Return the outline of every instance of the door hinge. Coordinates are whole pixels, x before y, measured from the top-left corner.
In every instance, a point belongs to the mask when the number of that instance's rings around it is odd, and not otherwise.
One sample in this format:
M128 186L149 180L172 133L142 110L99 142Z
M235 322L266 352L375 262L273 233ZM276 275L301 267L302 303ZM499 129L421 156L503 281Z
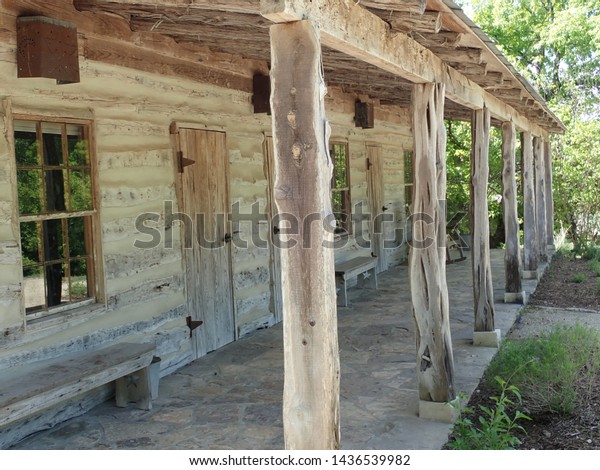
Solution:
M203 324L203 321L196 320L192 320L192 316L187 316L186 319L186 323L190 331L190 338L192 337L192 333L195 329Z
M183 173L184 168L191 165L196 163L195 161L184 157L182 151L178 151L176 156L177 160L177 164L178 170L179 173Z

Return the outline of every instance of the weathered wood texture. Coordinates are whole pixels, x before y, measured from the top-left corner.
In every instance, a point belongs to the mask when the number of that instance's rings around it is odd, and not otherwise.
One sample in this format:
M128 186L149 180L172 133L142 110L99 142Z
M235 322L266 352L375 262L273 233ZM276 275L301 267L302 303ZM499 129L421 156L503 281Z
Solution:
M505 292L510 293L522 293L521 266L520 239L520 232L518 218L516 172L516 130L513 122L505 122L502 127L502 145L503 167L502 177L503 191L503 216L505 227Z
M258 11L261 0L165 0L110 0L102 3L113 3L117 8L119 4L126 5L132 5L138 7L146 6L154 9L160 5L167 8L184 8L189 11L200 10L206 10L223 11L243 13L254 13ZM76 8L84 10L93 9L97 7L99 2L95 0L74 0L73 3Z
M18 214L17 193L17 186L13 183L16 172L16 162L13 156L14 152L12 135L13 129L12 103L10 99L0 99L0 106L0 300L0 337L7 337L24 330L24 320L23 316L24 304L21 293L22 287L20 282L22 265L20 253Z
M552 155L552 146L550 140L544 140L544 154L545 162L544 166L545 174L546 211L546 230L547 242L546 240L547 247L554 247L554 217L553 184L553 171L552 164L553 160Z
M537 245L538 241L537 233L535 188L534 165L533 138L530 132L523 132L522 137L522 156L523 160L522 164L523 180L523 215L524 247L523 254L524 270L532 272L537 270L538 266L538 249Z
M544 144L543 139L539 137L535 137L533 141L534 153L535 179L535 189L537 236L538 257L541 262L547 261L546 208L545 165Z
M16 421L68 398L85 392L139 370L150 365L154 352L154 344L135 344L123 343L102 350L85 352L38 365L29 366L28 373L22 373L18 370L9 371L6 376L11 379L3 381L0 387L0 426ZM149 400L144 402L148 410L150 406Z
M427 4L427 0L404 0L400 1L396 0L360 0L358 3L362 6L371 10L381 10L386 11L401 12L406 14L418 16L423 14L425 12Z
M471 254L473 273L474 304L474 332L494 331L495 311L492 280L489 237L489 218L487 198L489 167L490 117L489 109L485 108L473 112L472 131L471 176L470 184L471 188L471 205L470 209L472 238Z
M416 330L417 352L417 368L419 396L422 401L446 402L455 398L453 356L449 322L449 308L445 269L446 265L445 240L445 208L441 197L445 199L445 132L443 118L444 84L414 85L413 96L414 171L413 213L417 215L413 225L413 240L409 257L409 274L411 294Z
M268 186L267 197L267 215L269 219L269 239L271 271L270 276L270 280L272 296L271 303L277 322L282 321L281 278L281 248L278 241L280 228L277 219L277 206L275 202L274 187L275 189L275 157L272 136L266 136L264 147L265 156L264 163Z
M370 221L370 235L371 251L373 255L377 257L377 273L381 272L387 269L386 253L384 249L384 220L385 209L383 169L383 158L380 146L367 145L367 191L369 203Z
M275 157L275 199L279 213L288 213L299 222L298 234L289 233L281 238L290 244L281 254L284 339L284 364L285 372L283 413L285 444L287 449L338 449L340 444L339 399L339 378L340 370L337 334L337 321L333 249L324 246L324 241L331 244L334 235L324 229L322 219L331 214L329 186L333 170L327 149L329 129L324 110L325 87L321 69L321 52L318 34L309 21L302 21L289 24L273 25L271 31L272 65L271 73L272 89L271 100Z
M179 132L179 143L183 157L192 160L193 164L185 168L181 176L182 198L180 205L185 217L183 231L184 260L186 279L186 293L188 313L194 319L204 323L193 331L196 357L200 357L234 340L235 334L232 294L231 255L231 246L230 242L231 232L228 217L230 212L229 193L229 165L225 133L181 128Z
M342 0L329 0L327 9L310 0L261 0L261 14L274 22L289 22L308 18L318 24L324 44L414 83L446 83L446 93L449 98L472 109L481 109L485 104L494 116L505 121L513 120L519 128L534 131L541 136L546 132L535 122L480 87L455 70L451 68L432 52L401 32L391 31L387 24L375 17L366 15L355 3ZM543 122L545 126L557 131L561 131L558 122L554 124Z

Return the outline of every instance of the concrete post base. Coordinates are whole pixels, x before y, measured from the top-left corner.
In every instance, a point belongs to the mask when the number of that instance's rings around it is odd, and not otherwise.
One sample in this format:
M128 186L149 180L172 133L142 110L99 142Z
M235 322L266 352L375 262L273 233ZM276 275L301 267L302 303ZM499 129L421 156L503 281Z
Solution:
M473 345L476 346L490 347L499 348L501 341L501 329L495 329L497 330L486 332L473 332Z
M522 276L523 279L535 279L535 280L539 279L538 273L537 269L536 271L523 271Z
M517 293L515 293L505 292L504 297L504 303L516 303L525 304L527 299L526 295L527 295L525 291Z
M435 402L419 400L419 417L425 419L449 423L454 423L459 415L459 408L460 402L459 398L456 398L450 402Z

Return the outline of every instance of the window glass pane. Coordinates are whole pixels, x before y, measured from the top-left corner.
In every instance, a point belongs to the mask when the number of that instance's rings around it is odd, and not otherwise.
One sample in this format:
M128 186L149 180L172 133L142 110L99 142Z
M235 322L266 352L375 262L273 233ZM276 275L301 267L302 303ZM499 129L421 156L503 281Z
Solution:
M71 301L71 296L70 291L71 293L70 280L70 268L69 264L65 264L61 266L63 275L61 283L61 303L67 303Z
M53 261L60 260L65 258L64 247L64 242L62 220L48 220L42 222L43 230L43 242L44 256L46 261Z
M19 208L20 215L40 214L42 207L42 197L41 186L42 172L39 170L17 170L17 185Z
M77 260L71 262L71 280L70 293L72 302L82 300L91 296L91 292L88 290L87 267L87 260Z
M90 171L84 171L74 170L70 172L70 184L71 210L75 211L92 210L92 197L91 180Z
M41 262L40 249L40 240L41 228L39 222L24 222L20 224L21 244L23 264L25 266L35 264Z
M63 297L62 293L65 283L65 271L64 266L60 263L48 264L45 269L46 281L46 290L47 288L46 296L47 306L50 307L60 305Z
M59 166L64 164L62 144L61 125L52 123L42 123L42 144L44 164L50 166Z
M25 305L27 312L43 309L45 305L45 291L44 278L42 274L43 268L41 267L27 267L23 269L23 292Z
M87 126L63 123L54 123L16 120L14 124L14 133L20 215L32 219L52 215L52 220L24 221L20 223L23 270L23 292L28 318L37 318L44 315L52 307L92 297L95 293L93 282L93 267L91 221L90 216L71 218L67 217L71 211L93 211L91 170Z
M412 160L413 156L412 152L408 151L404 151L404 176L405 184L408 184L413 182L413 164Z
M87 142L83 137L83 126L68 125L67 127L68 155L69 165L74 166L84 166L89 165L89 156Z
M15 153L17 166L39 166L39 162L38 147L35 130L33 131L15 131Z
M62 212L67 211L65 193L65 183L66 171L60 170L50 170L45 172L46 203L46 212Z
M333 191L332 194L332 208L333 212L337 219L342 211L342 202L343 196L342 192L338 191Z
M76 257L86 256L87 254L85 227L85 218L81 217L73 218L67 220L68 228L69 252L69 257L73 258Z
M346 145L340 144L333 144L332 154L334 166L334 183L333 187L338 188L344 188L348 187L347 176L347 149Z

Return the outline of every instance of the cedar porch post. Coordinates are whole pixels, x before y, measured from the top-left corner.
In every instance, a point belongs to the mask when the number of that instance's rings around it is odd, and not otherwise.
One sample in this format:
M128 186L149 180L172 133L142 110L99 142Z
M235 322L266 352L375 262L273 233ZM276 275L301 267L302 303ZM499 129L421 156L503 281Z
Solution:
M445 209L446 187L446 137L444 123L444 96L445 86L441 84L418 84L413 87L412 105L414 149L414 189L413 212L416 217L413 221L413 239L409 256L409 275L417 344L417 371L420 403L419 412L421 417L450 421L454 418L453 408L447 403L455 399L453 357L449 319L449 306L446 279L446 216Z
M543 140L539 137L535 137L533 143L534 151L535 173L536 211L537 233L537 244L539 261L543 262L547 262L546 245L547 247L546 224L546 205L545 172L544 165L545 161Z
M334 270L333 230L325 230L323 222L325 217L332 219L330 196L330 185L332 166L328 153L329 127L325 117L324 104L325 87L321 64L321 47L318 33L309 20L271 25L271 100L275 171L274 194L278 212L297 223L297 227L281 230L281 268L284 351L284 381L283 414L285 445L287 449L338 449L340 444L339 399L340 370L337 331L336 292Z
M503 141L502 145L503 167L502 179L503 185L503 215L505 227L505 293L504 298L505 302L524 302L525 298L522 288L521 273L521 259L517 201L516 172L515 168L516 152L516 129L513 122L504 122L502 128Z
M472 239L472 260L474 303L474 334L473 341L475 345L498 347L500 340L500 330L496 330L494 320L495 314L490 255L489 228L489 220L487 196L489 169L490 113L485 106L483 109L473 111L472 130L471 177L470 183L471 189L471 204L470 208Z
M546 243L548 253L555 251L554 238L554 213L553 192L552 183L553 185L552 156L552 147L550 141L546 140L544 143L544 151L545 163L544 167L546 176L545 181L546 205L546 234L547 238Z
M522 145L523 157L522 169L523 175L523 191L524 221L523 225L524 235L524 264L523 279L537 279L538 258L536 212L534 177L534 167L533 140L530 132L523 132L522 137L523 141Z

